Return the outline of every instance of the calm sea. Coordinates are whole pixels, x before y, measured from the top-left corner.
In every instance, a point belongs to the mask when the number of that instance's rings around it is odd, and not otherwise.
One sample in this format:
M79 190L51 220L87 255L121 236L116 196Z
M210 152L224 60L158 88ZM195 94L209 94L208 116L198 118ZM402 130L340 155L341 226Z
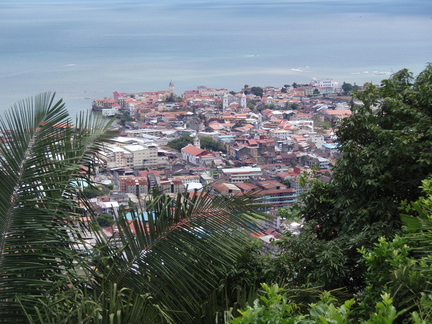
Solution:
M432 2L428 0L384 0L368 1L332 0L262 1L222 0L217 2L197 1L114 1L110 0L54 1L2 0L0 6L0 113L20 99L47 91L56 91L58 97L64 99L72 115L91 107L91 99L111 96L113 91L154 91L167 89L170 81L174 81L176 93L194 89L199 85L238 91L246 84L260 86L279 86L296 82L309 82L314 78L330 78L336 81L362 84L366 82L378 83L392 73L406 67L417 75L432 59Z

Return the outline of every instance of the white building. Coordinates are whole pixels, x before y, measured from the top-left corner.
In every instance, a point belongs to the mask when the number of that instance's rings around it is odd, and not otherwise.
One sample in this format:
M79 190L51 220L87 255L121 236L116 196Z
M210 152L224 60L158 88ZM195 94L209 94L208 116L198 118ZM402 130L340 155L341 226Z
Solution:
M166 161L162 161L158 156L158 147L154 144L148 143L144 145L144 141L139 142L129 138L129 141L124 141L124 138L114 143L106 144L99 155L100 159L104 161L107 168L148 168L157 167L162 164L162 165L166 164Z
M318 87L331 87L333 88L337 86L338 84L339 83L335 82L331 79L318 79L317 81Z
M119 109L117 108L105 108L101 110L102 114L102 116L107 117L112 117L119 113Z
M306 138L307 143L308 142L314 143L317 148L320 149L322 148L323 144L327 143L326 142L324 138L324 135L318 133L312 132L310 133L302 135Z
M241 97L239 98L233 95L226 93L223 96L223 108L224 110L230 105L234 103L237 103L241 106L239 107L246 108L247 106L247 102L245 93L242 93Z
M286 140L290 139L293 133L291 130L287 129L271 129L270 132L272 135L274 137L280 140Z
M222 169L222 175L223 175L227 176L230 180L231 183L237 183L244 182L250 179L250 177L258 176L262 176L262 171L260 167L242 167L238 168L232 168Z

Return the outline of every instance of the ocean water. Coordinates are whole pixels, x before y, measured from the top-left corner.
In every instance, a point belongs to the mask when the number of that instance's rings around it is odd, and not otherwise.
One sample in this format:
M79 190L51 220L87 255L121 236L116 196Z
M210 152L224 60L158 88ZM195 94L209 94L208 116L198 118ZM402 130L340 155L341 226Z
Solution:
M339 0L273 0L269 2L252 0L191 1L122 1L104 0L58 1L3 0L0 4L0 114L19 100L46 91L56 92L58 98L63 98L72 116L90 108L92 99L112 96L112 91L154 91L167 89L170 81L174 81L176 93L195 89L199 85L238 91L246 84L258 86L279 86L296 82L309 82L314 78L330 78L340 83L347 82L361 84L368 82L378 83L400 69L407 68L416 75L432 60L432 2L428 0L379 0L375 1Z

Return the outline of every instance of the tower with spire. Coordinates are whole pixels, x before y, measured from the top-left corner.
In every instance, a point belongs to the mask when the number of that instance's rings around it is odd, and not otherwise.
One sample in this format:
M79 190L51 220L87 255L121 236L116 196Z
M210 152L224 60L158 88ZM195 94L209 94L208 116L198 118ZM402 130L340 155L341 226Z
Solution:
M223 97L223 111L226 111L224 110L228 107L229 103L229 100L228 95L226 92Z
M243 91L240 102L240 106L243 108L246 108L247 107L246 96L244 92Z
M200 145L200 140L198 136L198 132L196 132L194 140L194 146L200 149L201 148Z
M173 96L174 94L174 84L172 80L171 80L169 84L169 92L170 96Z

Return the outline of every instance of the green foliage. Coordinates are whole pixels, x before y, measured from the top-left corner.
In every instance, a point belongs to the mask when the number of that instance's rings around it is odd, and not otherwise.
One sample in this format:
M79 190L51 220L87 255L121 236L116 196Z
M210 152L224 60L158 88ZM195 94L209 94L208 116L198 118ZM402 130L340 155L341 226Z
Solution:
M360 303L351 313L352 319L358 322L377 323L391 323L395 321L412 321L416 323L427 323L431 318L431 296L432 236L432 181L425 179L431 174L432 114L430 97L432 85L432 65L428 66L415 80L407 70L399 71L379 87L367 84L364 91L356 94L364 103L363 107L354 107L354 114L340 122L337 133L342 156L333 170L333 179L328 183L314 182L308 194L304 199L300 214L306 219L305 227L297 237L288 233L277 243L280 248L279 252L268 265L269 276L277 277L288 289L304 289L310 287L329 289L341 288L350 296L356 295ZM402 202L404 214L402 218L407 233L401 233L400 208ZM426 196L421 197L422 188ZM351 300L346 296L341 300Z
M392 300L388 294L382 294L382 302L378 302L376 305L376 312L372 313L369 320L364 323L368 324L392 324L397 317L404 312L397 312L395 307L392 304Z
M420 183L431 173L432 153L430 149L432 142L432 112L425 106L430 102L420 90L426 91L432 84L432 66L428 65L415 81L409 72L402 70L378 87L368 84L359 96L365 106L355 108L354 114L340 123L337 133L342 155L333 170L333 177L329 183L314 181L308 183L311 187L302 202L301 215L306 220L305 227L299 236L288 235L280 242L282 251L269 270L289 281L290 287L322 287L326 289L344 288L353 294L364 289L368 281L377 283L371 289L375 292L368 302L368 308L373 308L382 291L394 292L399 289L400 293L394 297L396 305L410 305L408 290L416 291L416 301L421 291L420 287L425 281L418 279L423 272L410 265L396 267L384 259L390 258L381 247L383 270L383 281L363 276L367 263L359 262L362 257L359 248L364 247L367 251L381 236L390 242L396 234L401 232L400 207L402 201L416 201L421 194ZM404 217L418 226L428 223L427 218ZM409 205L418 214L431 212L423 205ZM386 247L389 251L395 247L402 256L403 248L396 245ZM394 286L386 286L387 278L392 278ZM395 257L394 261L403 262Z
M106 227L110 226L115 223L114 222L113 216L109 214L99 214L101 215L97 216L97 223L102 227Z
M338 307L338 301L328 292L324 292L317 303L311 303L304 314L296 303L289 300L283 290L277 284L270 286L262 283L263 294L250 305L240 311L241 316L234 318L228 314L228 318L227 322L231 324L266 323L295 323L314 324L318 323L327 324L331 323L340 324L354 323L356 310L354 307L355 303L354 299L347 300ZM376 303L374 311L365 319L357 322L372 324L392 324L403 312L397 312L392 300L388 294L383 294L380 301Z
M325 232L359 232L372 223L383 222L389 224L390 234L400 228L399 212L398 207L402 200L414 201L419 197L421 181L429 175L431 170L432 152L430 148L432 141L432 133L430 128L432 115L423 105L425 94L418 91L420 81L412 83L409 72L402 70L389 79L383 81L382 87L367 85L365 91L358 96L364 102L364 106L355 108L354 114L342 121L338 128L337 134L342 156L334 168L332 182L326 186L326 190L320 190L321 198L314 195L307 199L305 216L307 220L315 219L322 227L332 227ZM417 78L424 83L424 74L431 75L432 66L428 66ZM334 222L327 223L322 219L314 217L317 213L334 218ZM321 201L332 201L331 205L315 207L317 199ZM428 79L429 85L432 85L432 80ZM379 108L372 108L374 104Z
M342 324L349 323L349 316L351 312L351 309L355 302L354 299L350 299L344 302L344 304L338 307L335 306L335 303L337 303L337 299L331 296L328 292L324 292L321 296L321 300L315 304L311 304L310 313L311 319L307 322L312 323L321 323L325 324L330 323L338 323Z
M291 109L293 110L297 110L299 108L299 104L297 103L292 103L290 106Z
M94 198L100 196L108 195L109 193L109 189L106 187L102 186L98 186L90 185L82 190L82 194L88 199Z
M418 311L414 311L409 315L411 315L411 319L414 324L426 324L431 322L432 320L432 294L421 293L420 302L419 300L418 307Z
M175 149L179 151L183 148L187 146L189 144L193 144L193 138L188 134L184 134L179 138L171 141L167 143L167 146L171 148Z
M235 324L240 324L255 323L259 324L276 323L290 323L294 324L305 317L295 314L296 309L296 305L288 301L286 297L282 293L283 289L276 284L269 287L267 284L261 284L264 291L264 295L261 296L253 302L253 306L247 306L246 309L239 311L241 316L233 319L228 323Z
M345 95L349 94L353 89L353 85L350 83L343 82L342 87L341 87Z
M214 198L197 194L190 200L187 193L180 193L174 199L154 191L151 198L147 201L145 210L133 209L133 233L129 221L119 216L116 223L120 239L114 244L101 233L97 238L97 256L93 258L96 268L90 269L95 284L103 287L106 280L118 284L120 288L128 288L137 293L148 293L153 299L170 317L175 323L190 323L202 318L208 323L213 322L215 312L221 311L221 305L226 306L226 301L215 296L227 296L218 292L224 291L225 279L236 267L249 245L249 230L245 231L253 217L262 217L253 210L254 197L247 195L240 197L231 197L219 196ZM148 220L143 220L144 210ZM236 293L242 294L242 289L237 289ZM125 212L120 209L120 216Z
M31 99L20 102L0 120L0 131L4 137L0 145L0 162L2 169L0 180L2 187L0 194L0 315L1 321L9 323L26 321L24 311L34 315L35 310L33 306L49 291L68 289L67 282L78 278L77 269L82 264L73 247L81 241L73 220L81 215L78 203L72 199L76 194L76 188L73 183L90 182L89 173L82 173L81 165L87 166L88 170L93 170L94 154L109 137L108 125L104 119L94 119L89 115L79 115L73 128L67 112L61 100L55 102L52 94L43 94ZM63 129L56 126L60 124L69 125ZM25 303L20 303L21 298L25 298Z
M239 127L243 127L247 123L246 120L242 119L238 120L232 127L234 129Z
M302 220L301 213L301 209L299 205L296 204L291 206L280 208L278 210L277 216L283 218L288 222L301 222Z
M327 121L323 121L322 123L321 121L321 126L325 129L327 129L331 127L331 123Z
M174 95L175 94L170 94L165 100L166 103L171 103L176 101L176 99Z
M248 108L252 110L255 109L256 103L252 102L248 102L247 105Z
M84 288L77 286L72 286L64 292L59 292L55 295L48 294L41 298L35 306L36 314L26 313L28 323L34 324L38 324L42 323L51 324L63 323L67 324L84 323L100 324L125 323L172 323L169 317L158 306L153 304L152 298L147 294L136 294L129 289L125 288L120 289L116 283L107 282L104 290L100 291ZM24 297L21 302L27 302Z
M328 290L343 287L349 279L351 275L350 270L346 263L346 256L351 247L349 242L341 238L331 241L317 240L316 229L311 224L308 224L302 229L299 235L293 235L289 233L285 233L281 240L276 242L281 251L279 253L268 266L268 271L279 278L286 285L291 288L307 288L316 287Z
M367 286L360 295L362 308L366 314L370 312L373 306L380 298L381 291L392 295L393 303L397 309L404 309L408 310L403 316L407 321L409 317L415 322L421 323L431 319L432 310L429 296L431 291L431 276L430 265L432 240L430 236L432 199L432 190L431 181L428 179L423 181L423 189L425 196L420 197L417 201L404 204L403 210L412 215L404 214L403 218L406 230L402 236L395 236L392 241L381 237L372 249L361 248L362 261L365 265L364 277Z
M121 113L117 118L121 119L120 120L120 124L124 126L127 121L134 121L135 119L131 116L129 111L125 109L120 109Z
M365 270L363 274L367 286L360 295L362 307L365 313L371 312L374 306L381 298L382 291L394 297L397 306L402 309L408 306L406 301L402 301L406 296L406 287L410 286L409 300L413 296L412 292L419 289L416 284L413 285L408 278L414 275L416 280L422 285L424 281L419 279L414 271L415 260L410 256L412 248L408 244L408 240L404 237L397 236L391 241L381 237L374 247L368 250L363 247L359 251L362 255L362 261L365 266Z
M263 95L264 90L260 87L257 87L255 86L251 88L251 93L255 95L256 96L262 97Z
M200 137L200 144L201 148L210 151L222 151L223 149L223 147L216 141L213 138L209 137Z

